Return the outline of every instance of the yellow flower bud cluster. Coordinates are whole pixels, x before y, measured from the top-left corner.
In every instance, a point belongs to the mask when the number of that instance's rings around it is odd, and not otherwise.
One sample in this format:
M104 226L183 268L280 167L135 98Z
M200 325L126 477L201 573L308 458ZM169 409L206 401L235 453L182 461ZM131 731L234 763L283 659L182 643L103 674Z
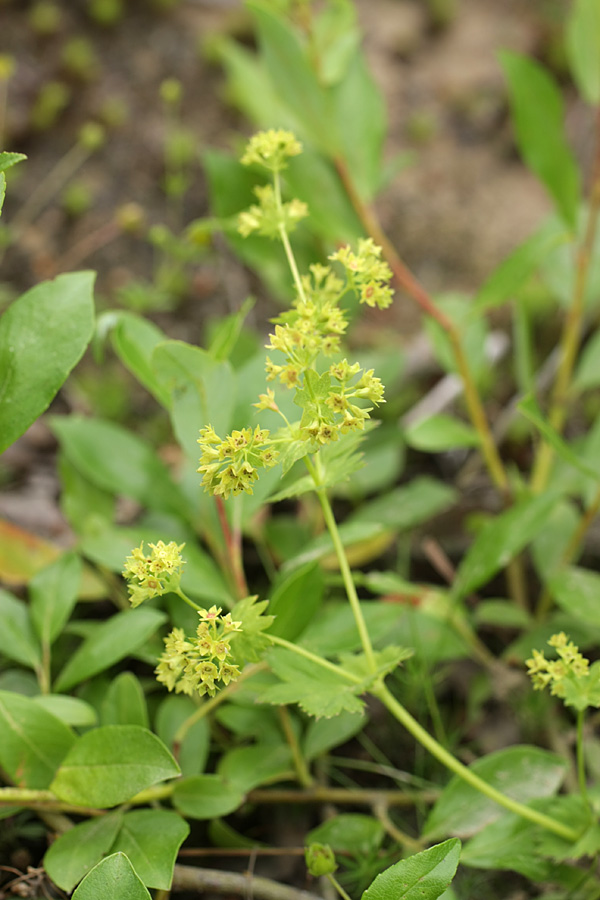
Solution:
M283 170L287 165L287 160L292 157L298 155L302 152L302 146L292 132L281 129L272 129L255 134L251 137L241 158L241 164L246 165L258 164L273 172Z
M143 541L126 559L123 575L129 583L128 588L132 607L136 607L146 600L179 589L180 581L184 562L181 556L181 551L185 545L177 545L174 541L167 544L160 540L157 544L149 543L149 554L145 553Z
M278 205L275 193L272 185L267 184L263 186L255 186L254 192L258 199L258 203L238 215L238 231L243 237L247 237L254 232L273 239L281 237L282 226L288 234L292 232L299 221L308 215L308 207L304 202L296 198Z
M393 293L388 283L392 277L392 273L389 267L381 258L382 249L374 243L371 238L358 240L358 253L355 253L347 246L341 248L329 257L331 260L340 262L345 269L349 285L357 294L360 302L372 307L376 306L381 309L385 309L392 303Z
M559 658L555 660L546 659L543 651L533 650L533 657L525 661L535 690L542 690L549 686L552 695L564 698L566 694L566 681L573 678L578 679L589 675L589 662L579 651L578 647L568 639L563 631L549 638L548 644L556 649Z
M198 472L203 474L202 482L209 493L222 496L226 500L231 494L237 495L243 492L252 494L252 485L258 478L257 468L270 467L276 463L277 453L273 450L268 431L258 427L235 430L224 439L220 438L210 425L201 429L199 443L202 450Z
M237 679L241 673L239 667L231 661L231 651L230 642L235 633L241 631L241 623L232 620L231 614L221 615L222 609L214 606L207 610L203 609L199 610L200 621L194 637L186 637L182 628L175 628L165 639L165 650L159 659L155 672L158 681L166 686L168 690L193 696L194 694L214 696L219 688Z

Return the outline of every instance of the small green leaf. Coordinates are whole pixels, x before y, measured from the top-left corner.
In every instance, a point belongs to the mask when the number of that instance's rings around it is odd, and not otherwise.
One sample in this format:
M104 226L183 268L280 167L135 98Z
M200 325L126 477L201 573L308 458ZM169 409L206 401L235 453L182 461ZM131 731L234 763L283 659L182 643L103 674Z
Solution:
M26 155L14 152L2 151L0 154L0 172L3 172L10 168L20 161L27 159Z
M582 96L592 105L600 105L600 6L596 0L574 0L567 23L566 36L566 46L571 72Z
M595 571L573 566L563 568L550 578L548 585L555 601L563 610L583 622L595 627L600 627L600 574Z
M110 898L110 900L151 900L151 896L135 871L125 854L118 852L106 858L97 864L86 876L72 896L72 900L99 900L99 898Z
M425 452L441 452L462 447L476 447L479 443L479 436L473 427L453 417L443 414L437 414L408 427L405 433L405 439L407 444L415 449Z
M453 588L453 596L460 597L467 595L485 583L498 571L505 566L541 531L557 500L551 491L544 494L523 500L506 512L501 514L484 526L459 566Z
M341 713L334 719L327 719L323 718L311 720L307 727L303 742L303 755L307 761L315 759L332 749L345 743L364 728L367 720L365 716L349 713ZM329 841L322 841L326 843L332 843Z
M198 819L211 819L231 813L242 804L244 797L237 787L231 784L223 777L213 774L205 774L185 778L179 781L175 786L172 797L173 803L180 812L187 817Z
M271 743L259 739L258 743L248 746L236 747L224 754L219 762L218 769L219 775L224 778L231 787L244 794L261 785L287 778L293 770L293 759L289 746L283 742Z
M305 838L305 845L316 842L329 845L335 853L348 853L354 856L370 856L376 853L379 849L385 834L382 824L374 817L356 813L338 814L310 831Z
M8 592L0 589L0 620L2 624L0 628L0 652L10 659L18 662L35 670L41 666L41 648L32 627L29 612L26 605Z
M524 803L535 798L546 797L554 794L565 776L566 762L555 754L532 746L515 746L489 754L473 763L469 768L482 779L508 796ZM427 818L424 828L424 835L429 839L450 833L463 837L471 836L501 816L503 811L499 805L462 780L459 776L453 776Z
M102 858L111 849L122 822L122 812L115 812L110 814L93 818L76 825L58 837L46 853L43 861L47 874L64 891L70 892L81 880Z
M458 499L455 490L439 481L424 476L413 479L410 483L397 488L372 501L362 504L357 511L345 522L343 527L350 524L371 522L401 530L407 530L427 521L450 507Z
M571 465L584 475L598 481L600 477L600 472L575 453L566 442L542 415L532 394L519 401L518 408L523 414L528 419L534 424L549 444L563 460Z
M147 705L142 687L137 677L132 672L122 672L112 681L102 703L101 716L103 725L138 725L147 728L149 723Z
M526 163L541 180L553 199L559 212L568 226L575 230L580 194L579 171L565 137L563 124L564 112L563 101L559 90L549 73L538 63L531 59L505 51L499 55L508 82L515 129L520 150Z
M535 881L545 880L548 874L548 862L535 855L532 851L536 827L526 820L513 814L505 813L495 822L488 825L464 845L461 855L461 864L483 869L506 869L515 871Z
M38 636L44 645L51 645L61 632L69 617L77 601L83 570L81 558L74 552L67 552L36 574L29 584L31 617Z
M597 329L586 343L580 354L572 386L574 390L583 391L600 386L600 331Z
M451 839L401 861L392 866L379 875L362 895L362 900L435 900L443 894L454 877L460 857L461 843L456 839Z
M63 761L50 788L58 797L66 802L103 808L114 806L129 799L137 793L159 782L180 775L179 766L162 742L148 730L136 725L104 726L88 732L79 738Z
M0 319L0 454L13 443L47 408L62 384L81 357L92 336L94 311L92 290L95 275L90 272L62 274L52 281L44 282L29 290L13 303Z
M210 746L210 729L206 718L200 718L187 731L178 748L177 757L183 776L202 774L204 770L208 757ZM180 695L169 694L161 703L157 712L155 729L158 735L167 746L173 749L174 739L180 726L196 712L198 708L191 698Z
M75 735L65 724L33 700L24 696L6 691L0 691L0 766L14 783L19 787L46 789L52 780L56 771L67 753L75 742Z
M121 828L111 850L124 852L147 887L169 891L171 886L175 861L180 847L190 832L189 825L175 812L160 809L128 811L123 818Z
M151 321L127 311L110 312L111 317L117 317L111 332L111 338L115 351L123 363L159 402L163 407L168 408L170 403L169 394L158 380L152 366L152 355L156 346L167 339L166 335Z
M88 727L97 725L97 715L95 709L90 704L79 698L55 694L45 694L33 697L35 702L67 725L74 727Z
M117 614L101 624L81 645L69 660L59 675L54 687L57 692L67 691L75 685L105 670L139 648L153 634L166 619L166 615L160 611L147 606L139 609L125 611Z

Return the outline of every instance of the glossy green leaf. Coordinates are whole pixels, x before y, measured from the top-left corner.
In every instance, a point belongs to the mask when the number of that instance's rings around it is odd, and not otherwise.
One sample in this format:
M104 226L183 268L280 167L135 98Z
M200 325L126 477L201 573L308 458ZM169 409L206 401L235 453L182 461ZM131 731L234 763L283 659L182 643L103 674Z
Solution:
M550 491L541 495L522 500L506 512L499 515L483 527L460 564L453 587L453 595L461 597L467 595L481 586L506 565L541 531L557 500Z
M42 644L51 645L61 632L69 618L77 600L81 582L83 568L81 559L76 552L68 552L35 575L29 585L31 617L38 636Z
M102 725L139 725L147 728L149 723L146 701L142 687L137 677L132 672L122 672L112 681L101 706Z
M103 857L111 848L119 831L123 817L122 813L118 811L107 815L95 817L76 825L58 837L45 854L43 862L47 875L64 891L70 892Z
M473 447L479 445L479 436L473 427L451 416L444 414L437 414L416 423L408 427L405 433L405 439L407 444L415 449L425 452L441 452L462 447Z
M56 694L44 694L33 697L35 703L36 703L69 726L76 727L89 727L97 724L97 715L95 709L90 704L79 698Z
M288 745L282 742L276 743L269 743L265 740L259 740L258 743L248 746L236 747L224 754L219 761L218 770L219 775L224 778L231 787L244 794L255 788L273 781L282 780L290 775L294 767L291 751Z
M307 138L318 147L329 152L335 152L338 142L330 98L319 83L293 26L275 13L271 6L253 0L248 5L255 21L262 57L278 94L298 119Z
M197 819L210 819L231 813L241 805L244 799L243 793L221 776L213 774L205 774L185 778L178 782L173 790L172 801L176 808L185 816Z
M171 886L174 866L180 846L189 834L190 827L176 812L160 809L148 809L127 812L123 818L121 828L111 850L124 852L147 887L165 890L169 890Z
M0 589L0 653L7 657L33 669L38 669L41 665L41 648L33 630L27 605L8 592Z
M591 104L596 105L600 104L600 6L596 0L574 0L567 23L566 34L566 46L571 72L582 96Z
M566 762L557 755L532 746L515 746L486 755L468 767L482 779L508 796L524 803L535 798L551 796L556 792L565 776ZM504 809L457 776L453 776L428 816L424 828L424 835L430 839L449 834L465 837L473 835L502 815Z
M580 184L578 168L566 140L563 123L564 107L561 93L550 75L537 61L505 51L499 56L508 81L510 100L519 148L526 163L541 180L555 202L557 209L568 226L574 231L580 196Z
M151 509L182 516L187 508L186 501L172 480L168 470L151 447L140 438L122 427L111 422L80 416L72 415L67 418L53 417L52 427L68 460L92 483L109 492L133 498Z
M571 566L559 570L549 581L549 587L553 597L558 605L566 612L591 626L600 627L600 574L592 570Z
M451 839L400 861L380 874L362 895L362 900L435 900L443 894L454 877L460 857L461 843L456 839Z
M200 718L186 732L185 736L178 747L177 757L183 776L202 774L205 768L210 748L210 730L207 718ZM174 750L174 740L178 730L182 724L196 712L198 708L191 698L181 695L170 694L161 702L156 715L156 733L167 746Z
M385 834L384 828L379 820L371 816L355 813L338 814L310 831L305 837L305 845L316 843L328 844L335 853L346 853L356 856L370 856L376 853L379 849Z
M63 761L50 788L58 797L67 802L103 808L114 806L129 799L142 790L164 780L180 775L179 767L166 747L153 733L137 725L114 725L101 727L88 732L79 738Z
M565 241L568 236L559 220L551 219L511 253L493 272L480 289L472 305L473 314L477 315L513 299L523 284L535 271L545 257L557 246Z
M127 610L113 616L101 624L81 645L65 665L58 678L54 687L57 692L67 691L75 685L107 669L139 648L158 628L166 620L166 614L149 606L133 610Z
M0 454L13 443L47 408L60 387L83 354L92 336L94 321L93 294L94 272L79 272L61 275L52 281L44 282L29 290L11 305L0 319Z
M7 691L0 691L0 765L17 787L44 789L48 787L56 771L67 753L75 742L75 736L69 727L33 700L27 697Z
M124 853L117 852L98 863L87 875L73 894L72 900L99 900L99 898L110 898L110 900L151 900L151 896Z
M323 572L316 563L310 563L283 577L274 588L269 605L269 613L276 618L269 630L273 634L291 641L298 637L318 611L324 595L325 583Z
M113 346L124 365L134 374L138 381L148 389L162 406L168 407L170 398L168 393L158 380L152 366L152 354L156 346L168 337L151 321L128 311L120 311L110 315L117 316L111 335Z

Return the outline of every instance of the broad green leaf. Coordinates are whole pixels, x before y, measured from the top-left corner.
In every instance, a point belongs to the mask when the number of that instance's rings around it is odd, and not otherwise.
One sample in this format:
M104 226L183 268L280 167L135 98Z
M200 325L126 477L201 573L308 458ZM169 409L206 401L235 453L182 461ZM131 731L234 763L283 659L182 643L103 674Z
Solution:
M82 574L82 560L76 552L68 552L35 575L29 585L31 617L39 639L45 645L51 645L59 635L70 616L78 597Z
M320 84L309 62L308 56L292 26L273 12L273 8L256 0L252 0L248 6L254 18L262 57L278 94L288 107L293 110L303 129L305 135L315 146L334 154L339 144L330 98Z
M61 555L62 548L40 537L5 520L0 519L0 577L4 583L10 586L20 586L28 583L35 573Z
M273 591L269 605L269 613L276 617L269 630L272 634L294 641L318 612L324 595L325 583L323 572L314 562L293 571L278 582Z
M138 609L125 611L117 614L101 624L81 645L69 660L59 675L54 687L57 692L64 692L83 681L105 670L139 648L158 628L166 620L166 615L160 611L147 606Z
M461 864L482 869L506 869L518 872L526 877L536 881L544 880L548 873L548 862L531 852L534 844L535 826L526 820L513 814L505 813L495 822L489 824L464 845L461 855Z
M444 414L437 414L408 427L405 433L405 439L407 444L415 449L425 452L441 452L461 447L473 447L479 445L479 436L473 427L451 416Z
M365 727L367 721L365 716L348 713L342 713L334 719L314 719L309 722L304 737L302 746L305 759L309 761L317 758L330 750L343 744Z
M72 900L99 900L99 898L110 898L110 900L151 900L151 896L132 866L125 854L117 852L98 863L86 876L72 896Z
M387 128L386 111L384 99L369 70L363 53L360 49L355 52L345 75L333 89L333 101L342 152L340 156L347 167L348 174L359 194L367 202L372 200L381 186L383 176L382 165L382 150Z
M355 856L370 856L377 852L382 842L385 832L381 823L374 817L356 813L338 814L312 830L306 835L305 844L317 843L328 844L335 853L348 853Z
M544 494L523 500L507 511L499 515L484 526L460 564L453 587L453 594L458 597L465 596L476 590L506 565L541 531L557 500L556 496L549 491Z
M120 311L109 315L117 316L115 324L111 332L111 338L115 351L125 366L134 374L137 379L156 399L162 406L168 408L170 400L168 393L158 380L152 366L152 354L156 346L167 339L166 335L151 321L128 311Z
M561 569L549 580L549 587L553 597L558 605L566 612L591 626L600 627L600 574L594 571L573 566Z
M102 703L101 712L102 725L138 725L147 728L149 723L147 705L142 687L136 676L130 672L121 672L112 682Z
M277 743L270 743L259 739L258 743L247 746L236 747L223 755L218 763L218 773L232 787L244 794L261 785L289 778L294 766L292 754L289 746L281 741Z
M216 323L215 329L211 336L208 352L216 362L223 362L229 360L241 334L245 320L255 304L255 299L249 296L242 304L238 311L228 316L220 318Z
M0 319L0 454L13 443L47 408L72 369L80 359L92 336L94 311L92 291L94 274L90 272L62 274L52 281L44 282L29 290L13 303Z
M174 866L179 848L190 832L189 826L176 812L160 809L128 811L123 818L121 828L111 850L125 853L146 886L158 889L169 890L171 886Z
M561 94L550 74L537 61L505 51L500 54L501 63L508 81L510 99L518 145L525 162L540 179L552 197L561 216L571 229L575 228L580 195L580 185L578 168L566 140L563 126L564 110Z
M494 600L492 599L479 602L474 612L474 620L479 624L489 625L504 628L522 629L527 628L531 621L531 616L527 611L516 605L513 601L507 600Z
M302 154L293 160L293 164L285 173L290 196L297 197L307 203L310 211L310 227L326 240L332 242L354 242L365 233L332 162L310 147L304 147Z
M0 765L17 787L44 789L48 787L64 757L75 742L75 735L65 724L30 698L5 691L0 691Z
M206 718L200 718L190 727L178 747L177 757L183 776L202 774L207 761L210 748L210 729ZM162 741L174 751L174 740L178 730L182 724L196 712L198 708L191 698L181 695L169 694L161 703L157 712L155 730Z
M546 583L554 571L564 565L565 551L580 522L580 513L574 501L568 498L559 500L549 515L544 527L535 538L530 549L532 560L539 577Z
M360 522L371 522L401 530L406 530L427 521L450 507L458 499L455 490L439 481L423 476L414 479L409 483L386 493L373 501L362 504L343 526Z
M172 797L173 804L181 813L187 817L198 819L211 819L229 814L238 808L243 802L243 793L221 776L214 774L204 774L181 779L175 786Z
M171 396L171 414L174 430L181 445L188 457L196 461L200 454L197 442L200 429L209 424L223 437L228 432L235 403L236 386L234 373L229 363L215 361L208 352L182 341L173 340L157 345L152 358L152 365L160 381Z
M563 460L571 465L584 475L598 481L600 477L600 472L575 453L567 443L542 415L532 394L519 401L518 408L522 414L534 424L549 444Z
M460 857L461 843L456 839L451 839L400 861L386 870L378 876L362 895L362 900L435 900L443 894L454 877Z
M97 725L97 715L95 709L90 704L79 698L56 694L45 694L33 697L35 703L36 703L69 726L78 727L88 727Z
M522 285L535 271L541 262L551 250L569 238L559 220L551 219L509 255L493 272L480 289L472 305L473 314L477 315L511 300Z
M600 6L596 0L574 0L567 23L566 34L566 46L571 72L582 96L592 105L600 105Z
M160 740L148 730L136 725L116 725L101 727L88 732L79 738L63 761L51 785L51 789L58 797L66 802L102 808L110 807L126 801L141 791L161 781L180 775L179 767L171 754Z
M487 755L473 763L469 768L482 779L508 796L526 804L529 800L554 795L565 776L566 762L557 755L532 746L514 746ZM430 839L449 834L465 837L471 836L502 815L504 809L457 776L453 776L427 818L424 828L424 835Z
M261 697L261 702L279 705L297 703L308 715L330 717L335 716L344 711L352 713L362 713L365 704L356 696L357 688L356 683L305 658L285 649L277 648L269 653L267 659L272 670L280 680L280 683L266 689Z
M61 484L60 508L63 515L77 536L82 537L89 534L93 534L108 527L114 520L116 516L116 497L111 493L90 482L76 467L71 464L63 452L59 450L57 464L58 474ZM104 594L106 594L106 585L104 585Z
M57 885L65 891L71 892L81 879L110 851L118 832L124 815L119 811L107 815L95 817L76 825L58 837L46 853L43 861L46 872Z
M313 17L311 35L316 57L319 61L319 76L322 84L336 84L347 76L347 70L359 48L361 36L357 23L357 13L355 5L351 0L337 0L337 2L328 4Z
M159 458L154 449L140 438L115 423L81 416L72 415L67 418L53 417L52 427L68 460L92 483L109 492L133 498L151 509L182 516L187 510L186 500L175 485L166 467Z
M8 592L0 589L0 653L7 657L35 670L41 666L41 649L32 627L28 609L24 602L18 599Z

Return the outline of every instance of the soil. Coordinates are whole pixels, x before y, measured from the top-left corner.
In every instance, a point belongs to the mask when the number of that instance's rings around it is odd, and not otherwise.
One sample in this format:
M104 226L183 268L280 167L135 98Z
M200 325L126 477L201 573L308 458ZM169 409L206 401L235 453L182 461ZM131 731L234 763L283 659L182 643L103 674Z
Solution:
M4 257L0 299L2 305L38 281L78 267L97 270L99 308L113 307L116 290L132 279L152 280L153 253L141 236L119 234L114 225L115 211L124 204L136 203L148 223L176 224L163 192L165 117L158 90L165 77L179 78L183 86L183 124L195 137L198 148L239 146L239 133L250 133L250 126L227 104L224 76L203 51L214 32L251 36L248 16L235 0L184 0L160 14L149 0L127 0L123 20L111 27L92 21L85 0L54 0L61 16L57 32L46 36L34 33L29 19L35 4L29 0L0 0L0 52L14 56L17 68L9 86L4 125L4 148L27 153L28 159L11 178L2 222L18 221L36 189L71 150L85 121L114 119L106 145L87 160L74 177L88 189L92 204L79 215L69 215L61 204L61 191L26 223ZM509 121L505 88L496 53L503 47L555 61L561 76L558 32L561 4L526 0L357 0L368 60L388 103L389 127L386 156L411 150L413 163L398 174L377 205L382 222L403 257L430 291L473 291L505 255L530 233L551 208L545 193L517 158ZM0 517L42 536L68 544L69 533L59 511L52 438L42 420L0 459ZM172 336L198 341L208 316L233 311L258 284L218 239L198 268L179 307L159 313L160 326ZM60 81L67 86L71 99L52 127L42 129L31 124L38 92L51 81ZM95 76L88 80L66 70L61 54L70 38L84 36L90 43L97 59ZM568 127L577 155L585 162L592 128L581 105L569 98ZM210 214L205 181L199 163L180 218L184 222ZM409 300L400 298L392 316L401 341L411 343L420 332L420 321ZM63 409L86 407L87 401L69 389L58 399ZM264 294L253 315L258 324L275 308Z

